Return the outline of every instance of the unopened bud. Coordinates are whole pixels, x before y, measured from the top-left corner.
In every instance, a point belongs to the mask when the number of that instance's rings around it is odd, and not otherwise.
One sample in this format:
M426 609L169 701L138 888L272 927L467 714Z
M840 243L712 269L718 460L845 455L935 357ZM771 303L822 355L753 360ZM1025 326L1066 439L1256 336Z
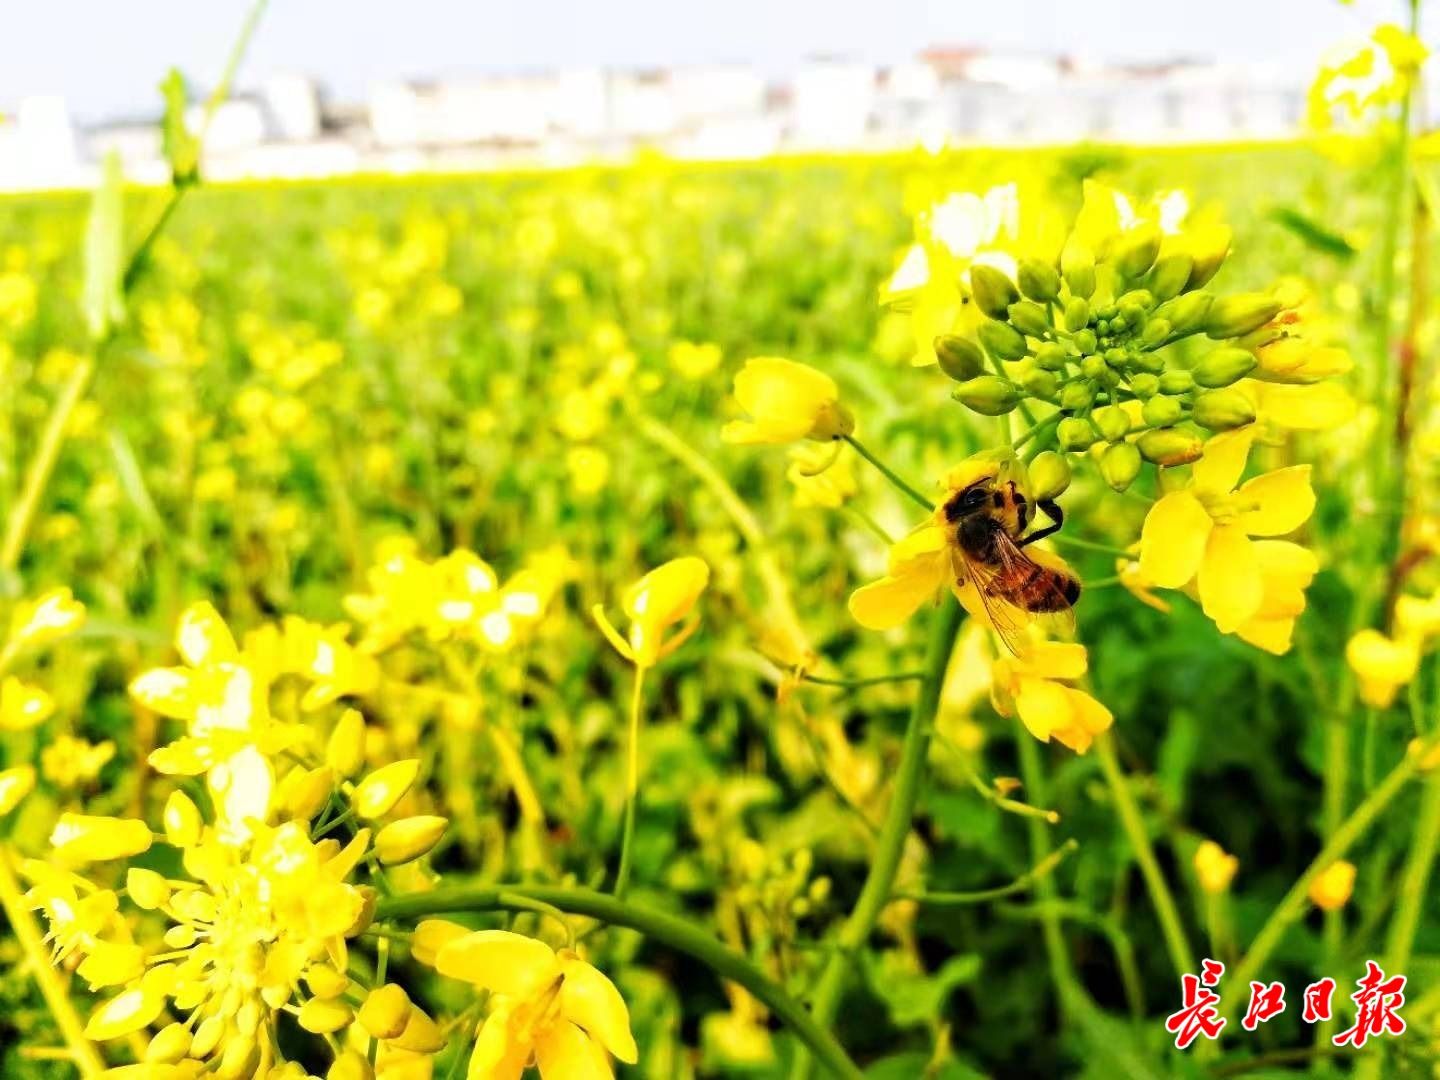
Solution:
M1030 494L1034 500L1043 500L1055 498L1067 489L1071 480L1071 471L1068 461L1062 454L1048 450L1039 454L1028 466Z
M1022 300L1011 304L1007 310L1009 323L1023 333L1031 336L1042 337L1052 329L1046 309L1040 304L1027 300Z
M1164 318L1150 318L1147 322L1140 338L1141 344L1148 348L1154 348L1159 346L1169 338L1172 332L1171 324Z
M952 397L973 411L988 416L997 416L1006 414L1013 410L1020 398L1019 391L1009 380L993 375L984 375L963 382L952 390Z
M1027 354L1028 347L1023 335L1007 323L992 320L984 323L979 327L978 334L981 342L990 354L1001 360L1016 360Z
M1101 434L1107 441L1114 442L1121 440L1130 430L1130 419L1125 410L1117 405L1110 405L1094 410L1092 417Z
M949 377L957 381L962 381L978 376L984 369L984 354L976 343L967 338L957 335L941 335L934 338L933 347L941 370Z
M1093 330L1087 328L1076 332L1072 338L1072 342L1078 351L1083 354L1093 353L1099 347L1097 337Z
M1069 417L1060 421L1057 427L1057 441L1062 449L1068 451L1082 451L1093 445L1097 438L1097 434L1088 420L1076 417Z
M1168 301L1156 310L1156 315L1165 319L1171 323L1173 335L1185 335L1193 332L1204 326L1215 298L1209 292L1190 292Z
M1103 377L1108 368L1105 358L1100 355L1092 354L1082 358L1080 365L1081 373L1086 379L1099 380Z
M388 814L406 793L418 775L420 763L416 758L392 763L370 773L356 785L351 801L357 815L366 819L374 819Z
M150 1041L145 1050L144 1059L147 1063L164 1064L175 1064L187 1057L193 1042L189 1026L179 1022L174 1022L161 1029Z
M365 762L365 725L362 715L355 709L346 709L336 723L327 745L326 762L338 777L349 779L359 773Z
M1042 400L1049 401L1053 399L1058 390L1058 378L1053 372L1037 367L1025 373L1021 380L1021 384L1027 393Z
M1158 377L1158 388L1160 392L1175 395L1183 394L1191 390L1195 384L1195 379L1191 372L1184 369L1173 369L1165 372Z
M1122 274L1131 279L1138 278L1150 270L1158 254L1162 238L1161 230L1155 222L1146 221L1129 230L1121 239L1116 252L1116 263Z
M1141 351L1134 354L1131 358L1131 364L1136 368L1147 373L1158 374L1164 370L1166 365L1164 357L1155 352Z
M143 910L155 910L161 908L170 898L172 890L167 880L160 874L155 871L138 867L132 867L127 870L126 881L126 893L135 904Z
M1142 372L1131 377L1129 385L1131 390L1137 399L1144 401L1148 400L1160 391L1160 378L1150 372Z
M1093 294L1096 283L1094 254L1082 244L1072 242L1067 244L1061 256L1061 269L1063 277L1073 296L1088 298Z
M391 1042L395 1047L419 1054L433 1054L444 1048L447 1042L446 1037L432 1018L418 1007L412 1004L409 1017L404 1030Z
M411 1002L404 989L395 983L389 983L371 991L366 997L357 1014L357 1019L369 1034L378 1039L389 1040L398 1037L404 1030L410 1018Z
M388 865L397 865L411 861L429 852L443 836L449 822L447 818L428 815L420 815L397 820L380 829L374 841L375 852L381 863Z
M1100 458L1100 471L1106 482L1114 491L1123 492L1130 486L1138 475L1142 466L1142 456L1135 444L1127 442L1115 442L1106 448Z
M1123 348L1113 347L1106 350L1103 355L1106 364L1111 368L1122 369L1126 367L1131 359L1129 352Z
M1167 396L1157 395L1144 403L1141 414L1145 423L1153 427L1168 427L1180 421L1184 415L1184 406L1179 399Z
M1059 401L1060 408L1067 411L1077 411L1085 409L1093 402L1096 391L1094 385L1087 381L1071 381L1065 385L1061 391Z
M353 1020L353 1013L349 1006L339 999L323 999L318 997L309 999L301 1007L298 1017L299 1025L305 1030L314 1034L331 1034L347 1026Z
M1160 466L1168 467L1191 463L1199 459L1203 453L1203 442L1196 436L1171 427L1144 432L1138 439L1136 445L1144 459Z
M1227 225L1215 224L1190 232L1188 243L1193 259L1193 267L1185 288L1192 290L1201 288L1212 279L1227 257L1232 237L1232 230Z
M1205 322L1205 333L1214 340L1239 336L1249 333L1273 319L1282 310L1281 302L1273 296L1263 293L1247 293L1217 298L1210 307Z
M304 980L315 997L327 999L340 997L349 986L349 977L329 964L323 962L310 965L305 971Z
M175 847L188 848L197 843L201 834L203 823L199 810L187 795L177 789L168 797L162 816L163 827L167 842Z
M1009 306L1021 298L1015 285L1005 273L989 265L976 263L969 270L972 295L978 308L991 319L1004 320Z
M1223 347L1214 350L1201 358L1192 370L1194 380L1199 386L1211 389L1227 387L1246 375L1255 368L1257 361L1253 353L1246 349L1235 347Z
M292 820L308 821L314 817L326 803L335 787L336 778L333 770L327 765L308 770L299 767L288 774L282 786L281 805Z
M1047 371L1055 372L1062 371L1070 357L1063 345L1055 342L1048 342L1043 344L1036 350L1035 355L1036 364L1041 368Z
M1021 292L1030 299L1043 303L1051 302L1057 298L1060 290L1060 276L1052 263L1031 258L1021 259L1018 268L1018 282Z
M352 937L364 932L370 926L373 921L378 904L379 893L373 886L361 885L355 887L361 898L362 906L351 926L346 929L344 936Z
M1224 431L1251 423L1256 419L1255 407L1247 396L1234 388L1214 390L1198 395L1193 404L1192 415L1195 422L1213 431Z
M337 1057L326 1074L326 1080L374 1080L374 1071L365 1056L353 1050L346 1050Z
M1078 296L1072 296L1066 303L1064 311L1064 325L1066 330L1073 333L1085 329L1089 324L1091 313L1090 305L1085 298Z
M1176 252L1159 258L1152 269L1148 282L1149 288L1160 301L1166 301L1178 295L1185 290L1189 282L1194 264L1193 258L1189 254Z

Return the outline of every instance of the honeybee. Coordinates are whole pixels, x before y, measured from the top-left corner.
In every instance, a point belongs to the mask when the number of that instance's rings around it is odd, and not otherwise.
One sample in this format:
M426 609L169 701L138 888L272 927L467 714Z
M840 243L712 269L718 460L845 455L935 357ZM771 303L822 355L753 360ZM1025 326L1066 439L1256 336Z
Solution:
M1055 616L1073 622L1073 607L1081 594L1081 583L1062 559L1044 552L1027 553L1026 547L1060 530L1064 513L1053 500L1038 500L1033 507L1049 519L1049 524L1025 533L1032 520L1031 503L1007 469L998 469L956 490L940 509L947 527L952 530L949 543L957 585L973 584L991 624L1012 653L1020 654L1024 645L1023 627L1034 616Z

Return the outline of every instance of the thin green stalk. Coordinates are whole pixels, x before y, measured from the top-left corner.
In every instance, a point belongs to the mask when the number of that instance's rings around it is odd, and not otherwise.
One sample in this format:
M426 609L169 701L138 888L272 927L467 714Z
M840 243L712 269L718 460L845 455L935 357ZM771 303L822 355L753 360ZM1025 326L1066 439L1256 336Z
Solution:
M1418 771L1419 761L1440 744L1440 738L1433 738L1409 753L1366 797L1333 833L1308 867L1292 885L1255 937L1245 955L1229 976L1230 985L1244 986L1256 976L1293 922L1303 914L1310 886L1318 875L1346 853ZM1228 995L1224 1014L1231 1015L1240 1002Z
M852 690L878 685L907 681L922 681L926 676L926 672L903 672L886 675L852 679L831 678L807 674L803 676L804 681L815 684Z
M106 1066L97 1049L84 1035L84 1025L78 1017L67 991L50 959L41 934L32 914L26 906L12 867L9 847L0 845L0 903L15 937L20 944L34 978L64 1040L70 1056L83 1078L101 1075Z
M1116 756L1111 735L1107 731L1094 741L1098 759L1115 802L1120 819L1141 870L1173 964L1178 974L1196 971L1194 955L1172 894L1159 865L1138 808Z
M588 889L517 884L507 885L448 888L380 900L376 918L389 920L418 918L442 914L514 909L515 899L544 903L566 913L593 918L609 925L636 930L657 944L683 952L750 993L795 1032L809 1052L841 1080L861 1080L863 1075L834 1037L794 998L744 957L686 919Z
M875 468L896 488L928 511L934 508L933 500L928 498L908 483L852 436L844 436L846 442L850 444L860 456Z
M908 900L924 905L941 907L964 906L988 902L1031 890L1038 882L1051 874L1065 858L1078 849L1079 843L1075 838L1069 838L1056 850L1045 856L1030 869L1005 885L980 890L964 891L928 891L916 893L896 893L891 900Z
M1047 877L1037 883L1035 891L1051 979L1062 1015L1069 1013L1083 1002L1083 992L1075 972L1066 943L1059 913L1055 907L1059 899L1053 880ZM1046 782L1038 743L1027 732L1017 731L1017 738L1022 777L1027 798L1039 803L1047 802ZM1051 854L1050 834L1045 822L1031 817L1027 824L1031 859L1038 861Z
M1333 714L1325 717L1322 829L1324 838L1332 837L1344 820L1349 779L1349 751L1350 735L1348 714ZM1323 954L1326 970L1333 970L1343 943L1345 920L1344 911L1326 911L1323 920ZM1315 1026L1315 1043L1328 1042L1333 1021L1322 1021Z
M629 713L627 741L627 776L626 803L623 828L620 860L613 892L617 899L623 899L627 891L631 873L639 787L639 748L641 709L643 701L644 667L636 666Z
M28 468L20 495L8 518L3 542L0 546L0 570L13 570L17 565L65 440L72 416L88 388L95 370L94 358L86 357L72 369L49 415L38 446Z
M1435 770L1426 779L1420 810L1415 827L1415 837L1402 875L1399 894L1387 936L1384 967L1390 973L1403 972L1409 963L1440 841L1440 770ZM1381 1055L1375 1054L1362 1059L1357 1070L1357 1080L1376 1080L1381 1074Z
M944 677L964 614L962 607L950 596L933 615L924 666L925 674L908 721L890 802L866 879L854 907L840 931L813 993L811 1015L820 1026L828 1028L834 1019L855 952L865 945L891 896L905 841L909 835ZM798 1049L790 1073L792 1080L804 1080L811 1075L812 1057L803 1046Z

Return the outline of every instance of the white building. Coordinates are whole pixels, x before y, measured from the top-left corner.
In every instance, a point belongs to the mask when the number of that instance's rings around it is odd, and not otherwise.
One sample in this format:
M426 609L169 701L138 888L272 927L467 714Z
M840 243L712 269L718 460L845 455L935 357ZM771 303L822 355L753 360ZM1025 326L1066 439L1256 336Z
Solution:
M874 119L877 100L877 70L868 64L832 59L817 59L805 63L792 81L790 141L798 149L839 149L864 145Z
M13 119L0 121L0 188L12 190L70 186L78 182L81 164L76 133L63 97L47 95L28 97L21 101Z

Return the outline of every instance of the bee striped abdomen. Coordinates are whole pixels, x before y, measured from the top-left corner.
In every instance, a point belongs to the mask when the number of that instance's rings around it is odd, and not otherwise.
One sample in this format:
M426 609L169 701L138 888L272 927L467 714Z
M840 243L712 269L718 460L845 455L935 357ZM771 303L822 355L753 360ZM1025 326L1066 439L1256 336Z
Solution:
M1024 610L1042 614L1062 611L1074 605L1080 594L1080 583L1074 578L1035 563L1021 563L1008 569L995 580L996 592L1002 592L1009 601Z

